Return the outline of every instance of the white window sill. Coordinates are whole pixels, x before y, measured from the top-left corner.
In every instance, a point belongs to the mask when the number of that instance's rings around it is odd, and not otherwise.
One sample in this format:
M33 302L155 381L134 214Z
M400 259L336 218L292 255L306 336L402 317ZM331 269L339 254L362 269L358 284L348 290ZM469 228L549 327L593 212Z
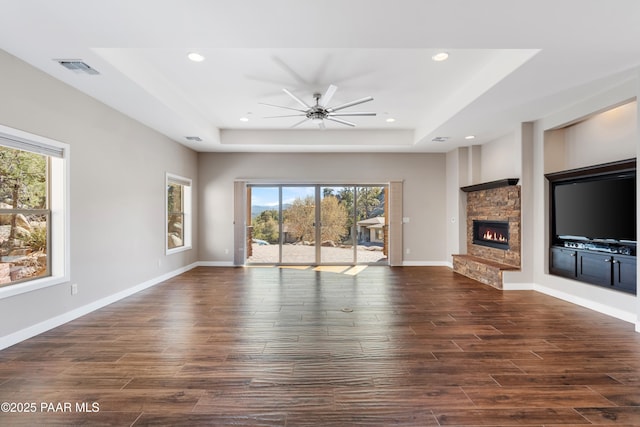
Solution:
M14 284L10 284L0 287L0 299L8 298L25 293L61 284L62 283L69 282L69 278L65 276L52 276L44 278L31 280L30 281Z
M189 246L185 246L169 249L166 250L166 255L171 255L177 253L178 253L193 249L192 248L192 246L188 245Z

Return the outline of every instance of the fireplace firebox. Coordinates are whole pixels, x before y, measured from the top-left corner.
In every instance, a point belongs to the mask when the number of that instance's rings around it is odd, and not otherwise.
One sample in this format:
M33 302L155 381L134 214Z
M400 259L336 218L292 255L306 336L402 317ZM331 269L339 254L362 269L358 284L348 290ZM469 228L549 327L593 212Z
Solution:
M508 221L497 221L473 220L473 244L505 250L509 250L509 225Z

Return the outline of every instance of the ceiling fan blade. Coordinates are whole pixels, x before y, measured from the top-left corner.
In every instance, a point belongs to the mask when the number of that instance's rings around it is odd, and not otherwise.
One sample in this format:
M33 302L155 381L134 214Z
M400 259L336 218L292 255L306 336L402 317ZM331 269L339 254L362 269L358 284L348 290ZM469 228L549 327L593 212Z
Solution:
M301 105L307 109L308 109L312 108L309 105L285 88L282 90L293 99Z
M268 116L261 117L266 119L275 118L292 117L301 117L306 115L304 114L295 114L291 115L287 115L269 116Z
M337 89L337 87L333 85L330 85L324 95L319 99L318 104L318 105L322 107L326 107L335 93Z
M337 117L342 116L376 116L377 113L373 112L346 112L342 113L328 113L327 116Z
M294 108L283 106L266 103L261 102L258 104L270 106L274 107L287 109L297 111L304 113L307 111L305 110Z
M302 121L298 122L295 124L290 127L293 128L294 128L304 123L309 120L311 119L307 117L308 118L303 119Z
M369 96L369 97L362 98L357 100L346 103L335 107L329 108L326 109L327 112L333 112L349 107L360 104L366 102L372 101L373 97Z
M343 124L353 127L357 126L356 125L356 124L345 120L339 119L329 116L328 117L327 115L326 120L329 120Z

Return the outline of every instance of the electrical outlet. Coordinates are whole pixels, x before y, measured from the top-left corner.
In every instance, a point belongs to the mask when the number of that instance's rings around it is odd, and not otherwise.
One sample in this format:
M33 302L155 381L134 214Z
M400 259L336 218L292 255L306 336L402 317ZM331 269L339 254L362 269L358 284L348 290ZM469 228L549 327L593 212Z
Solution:
M76 295L78 292L78 285L76 284L72 284L71 287L71 295Z
M410 254L411 251L410 248L406 248L406 253L407 255Z

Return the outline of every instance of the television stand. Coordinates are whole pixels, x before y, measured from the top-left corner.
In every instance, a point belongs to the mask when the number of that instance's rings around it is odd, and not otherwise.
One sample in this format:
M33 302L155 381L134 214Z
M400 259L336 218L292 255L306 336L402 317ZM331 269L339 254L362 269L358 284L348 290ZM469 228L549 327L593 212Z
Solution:
M561 244L555 245L550 248L550 260L549 269L552 274L611 289L636 295L637 291L636 278L636 256L618 252L622 250L626 251L628 247L621 248L613 246L605 247L601 243L579 242L584 246L580 248L565 245L569 242ZM635 247L632 252L635 253Z

